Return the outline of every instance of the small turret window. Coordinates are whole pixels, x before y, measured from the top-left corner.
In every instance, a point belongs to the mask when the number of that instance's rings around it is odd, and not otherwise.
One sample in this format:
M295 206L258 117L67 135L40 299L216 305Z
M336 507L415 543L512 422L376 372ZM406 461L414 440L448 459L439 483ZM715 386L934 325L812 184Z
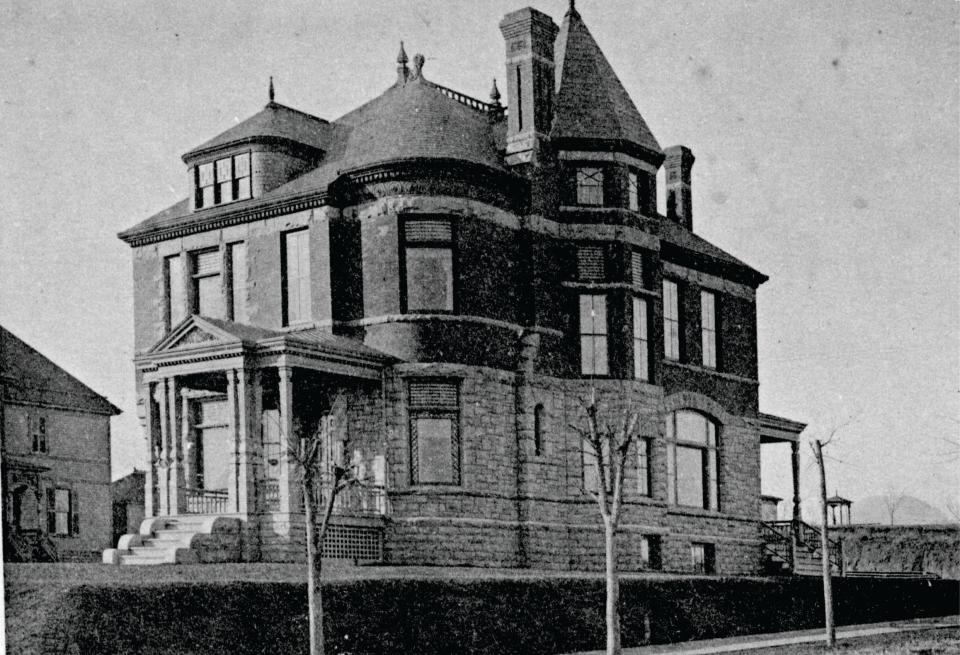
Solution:
M251 195L251 178L250 153L248 152L199 165L195 169L195 207L199 209L240 200L250 199Z
M577 169L576 176L576 194L577 204L581 205L596 206L603 206L604 202L603 187L603 169L592 167L582 167Z

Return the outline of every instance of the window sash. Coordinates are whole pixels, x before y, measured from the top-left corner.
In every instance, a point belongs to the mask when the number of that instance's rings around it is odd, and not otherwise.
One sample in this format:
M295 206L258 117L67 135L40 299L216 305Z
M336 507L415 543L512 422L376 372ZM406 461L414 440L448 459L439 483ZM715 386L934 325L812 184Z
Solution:
M651 470L650 463L652 451L652 440L649 438L642 438L638 440L638 456L637 467L638 483L637 490L640 495L645 496L651 496Z
M669 415L666 426L666 434L668 450L668 501L673 504L696 507L715 511L719 510L719 491L716 424L705 416L691 410L680 410Z
M714 293L706 291L701 291L701 314L702 360L703 365L707 367L716 368L717 364L716 331L716 301Z
M629 172L628 187L628 205L630 210L635 211L639 211L639 199L638 176L636 172Z
M577 168L576 175L576 190L577 204L592 206L603 206L603 170L599 168L587 167Z
M666 358L680 360L680 335L679 312L679 296L677 284L669 280L663 280L663 287L664 344L664 354Z
M285 291L285 316L287 325L308 321L311 315L309 244L309 229L303 229L284 233L284 268L283 275Z
M450 246L436 247L406 246L404 255L406 295L406 311L433 311L452 312L454 308L453 253Z
M634 377L640 380L649 381L649 346L647 332L647 303L645 299L633 297L633 335L634 357Z
M609 370L607 334L608 330L607 319L606 295L581 294L579 298L581 373L585 375L607 375Z

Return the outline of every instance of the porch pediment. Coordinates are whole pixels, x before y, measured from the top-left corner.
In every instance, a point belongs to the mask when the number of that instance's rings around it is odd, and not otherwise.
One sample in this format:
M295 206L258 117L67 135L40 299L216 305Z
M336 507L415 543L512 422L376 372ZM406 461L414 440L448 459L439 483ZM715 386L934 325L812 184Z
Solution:
M199 315L192 315L183 321L148 351L148 355L156 355L187 350L195 348L206 348L218 346L254 346L257 340L272 334L272 332L221 320L207 318Z

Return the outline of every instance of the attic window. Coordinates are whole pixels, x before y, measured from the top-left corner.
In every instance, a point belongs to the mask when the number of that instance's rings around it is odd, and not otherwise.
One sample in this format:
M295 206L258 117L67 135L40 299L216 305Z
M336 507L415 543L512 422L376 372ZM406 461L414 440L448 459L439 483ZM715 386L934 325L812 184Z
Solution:
M195 205L197 209L206 208L235 201L249 199L251 195L251 179L250 152L240 154L195 166Z
M578 205L603 206L604 202L603 193L603 170L599 168L587 167L577 168L576 175L576 200Z

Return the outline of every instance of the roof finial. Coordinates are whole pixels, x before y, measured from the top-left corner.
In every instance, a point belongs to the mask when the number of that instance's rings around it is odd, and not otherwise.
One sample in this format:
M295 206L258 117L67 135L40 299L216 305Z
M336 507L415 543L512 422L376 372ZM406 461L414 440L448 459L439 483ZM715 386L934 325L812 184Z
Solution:
M409 60L404 48L404 44L402 40L400 42L400 50L397 59L397 63L405 67Z
M490 93L490 98L494 106L500 106L500 101L501 95L497 86L496 79L497 78L493 78L493 82L492 87Z
M273 78L272 74L269 79L269 85L268 92L269 102L274 103L275 93Z
M575 4L575 0L569 0L569 3L568 14L577 14L577 12Z
M401 82L405 82L409 75L409 70L407 66L408 59L402 39L400 45L400 49L396 60L398 65L397 67L398 79Z

